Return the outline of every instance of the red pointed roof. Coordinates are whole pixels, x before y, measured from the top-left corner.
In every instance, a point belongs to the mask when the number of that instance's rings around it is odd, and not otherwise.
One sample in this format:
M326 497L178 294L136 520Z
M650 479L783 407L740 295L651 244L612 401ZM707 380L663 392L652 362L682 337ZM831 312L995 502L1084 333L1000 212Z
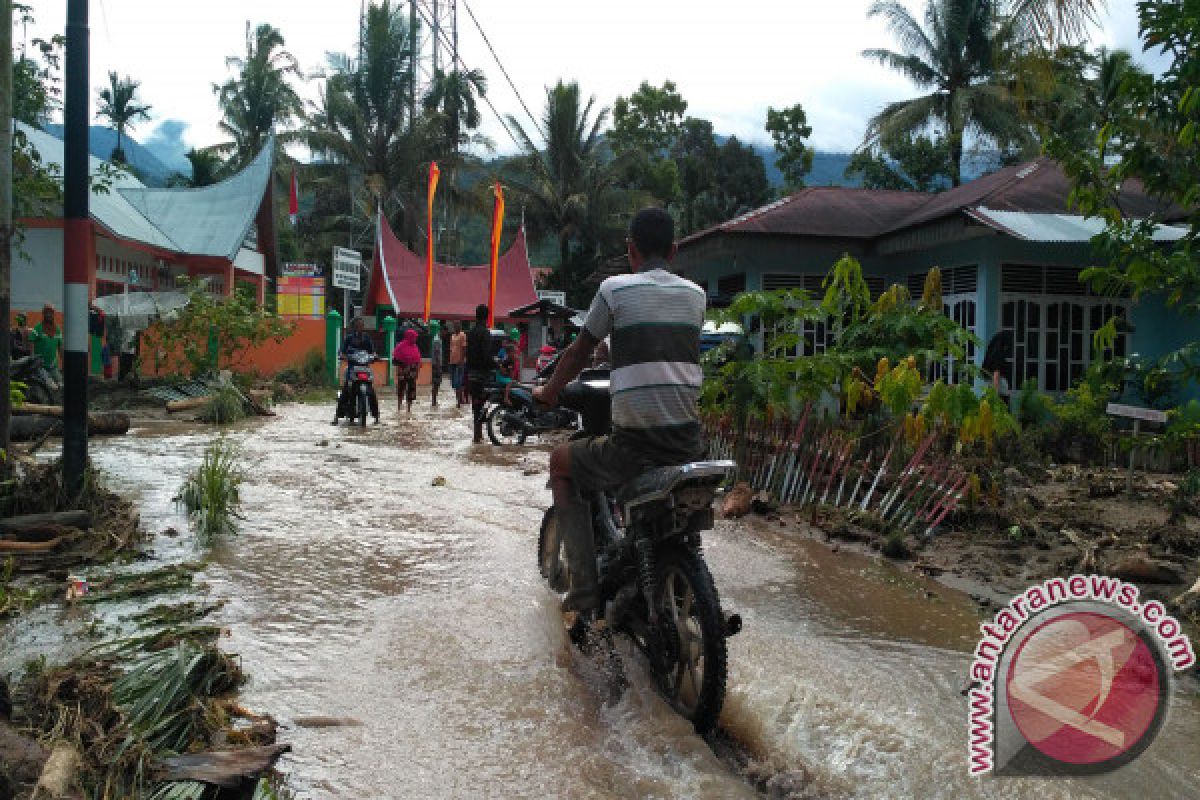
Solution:
M391 305L398 317L423 317L426 285L426 260L403 245L396 237L384 218L380 223L363 313L374 314L377 305ZM476 306L487 301L489 270L487 266L455 266L435 262L433 266L433 284L431 300L431 317L439 319L460 319L473 320ZM510 320L509 311L537 302L527 251L525 235L523 227L508 250L501 254L498 261L495 316L497 320Z

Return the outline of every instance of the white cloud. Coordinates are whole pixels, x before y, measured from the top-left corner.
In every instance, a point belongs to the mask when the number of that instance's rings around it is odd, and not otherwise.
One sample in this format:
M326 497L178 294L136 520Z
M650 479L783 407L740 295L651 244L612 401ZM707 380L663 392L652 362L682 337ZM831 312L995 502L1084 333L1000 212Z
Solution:
M850 150L859 144L867 119L888 101L909 96L915 91L899 76L860 57L861 49L892 45L883 23L865 17L870 0L844 0L818 3L777 0L608 0L602 3L562 0L468 0L528 105L536 115L544 103L544 88L559 78L576 80L604 106L644 81L674 80L689 103L689 114L711 119L719 132L763 142L766 107L802 103L814 130L812 141L822 149ZM142 81L142 98L153 105L155 120L178 119L188 123L184 138L192 147L220 142L219 115L211 85L226 79L225 57L243 52L245 22L270 22L282 31L289 47L307 71L322 67L326 50L350 50L355 39L360 3L356 0L209 0L201 4L174 0L100 0L91 4L92 96L111 68ZM492 104L529 122L459 0L460 50L465 63L488 74ZM1112 0L1096 41L1138 50L1134 0ZM45 36L64 29L64 2L37 3L38 23L28 34ZM503 152L512 152L513 144L489 110L483 130ZM148 134L154 125L143 125L137 133ZM311 97L316 88L309 84L302 92Z

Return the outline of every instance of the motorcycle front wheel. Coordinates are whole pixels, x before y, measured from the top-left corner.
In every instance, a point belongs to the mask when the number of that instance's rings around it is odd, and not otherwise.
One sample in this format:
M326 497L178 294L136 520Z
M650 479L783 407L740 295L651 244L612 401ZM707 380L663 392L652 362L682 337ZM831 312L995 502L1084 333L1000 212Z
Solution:
M545 511L539 534L538 549L539 572L553 591L560 593L568 589L568 575L565 557L558 529L556 516L552 507Z
M657 603L662 654L660 659L650 658L660 689L667 700L679 714L691 720L697 733L704 734L715 728L723 704L727 675L727 655L724 625L716 587L702 556L694 550L675 547L661 551L657 559Z
M498 446L523 444L525 440L524 423L519 414L508 407L497 403L488 414L486 420L486 425L488 436L492 443Z

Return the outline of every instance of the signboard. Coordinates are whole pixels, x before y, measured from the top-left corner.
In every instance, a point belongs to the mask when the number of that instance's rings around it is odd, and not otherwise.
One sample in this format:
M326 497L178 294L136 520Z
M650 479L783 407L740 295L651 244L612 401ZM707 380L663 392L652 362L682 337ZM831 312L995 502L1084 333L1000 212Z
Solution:
M538 299L548 300L561 306L566 306L566 295L564 291L548 290L537 290Z
M333 253L332 286L357 292L360 288L360 277L362 258L361 254L357 251L334 246Z
M1109 403L1106 408L1106 414L1129 418L1141 421L1167 423L1167 416L1166 412L1141 407Z
M316 277L322 274L320 266L316 264L306 263L285 263L283 266L282 275L286 277Z

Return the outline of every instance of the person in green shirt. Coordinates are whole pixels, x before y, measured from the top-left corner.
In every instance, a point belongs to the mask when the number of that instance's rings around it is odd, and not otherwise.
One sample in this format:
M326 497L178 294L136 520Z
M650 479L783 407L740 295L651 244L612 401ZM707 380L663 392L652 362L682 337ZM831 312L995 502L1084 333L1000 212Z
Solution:
M42 365L57 389L62 383L62 374L59 368L59 358L62 347L62 337L61 330L56 323L54 306L50 304L46 304L43 309L42 321L35 325L30 335L30 339L34 353L42 360Z

